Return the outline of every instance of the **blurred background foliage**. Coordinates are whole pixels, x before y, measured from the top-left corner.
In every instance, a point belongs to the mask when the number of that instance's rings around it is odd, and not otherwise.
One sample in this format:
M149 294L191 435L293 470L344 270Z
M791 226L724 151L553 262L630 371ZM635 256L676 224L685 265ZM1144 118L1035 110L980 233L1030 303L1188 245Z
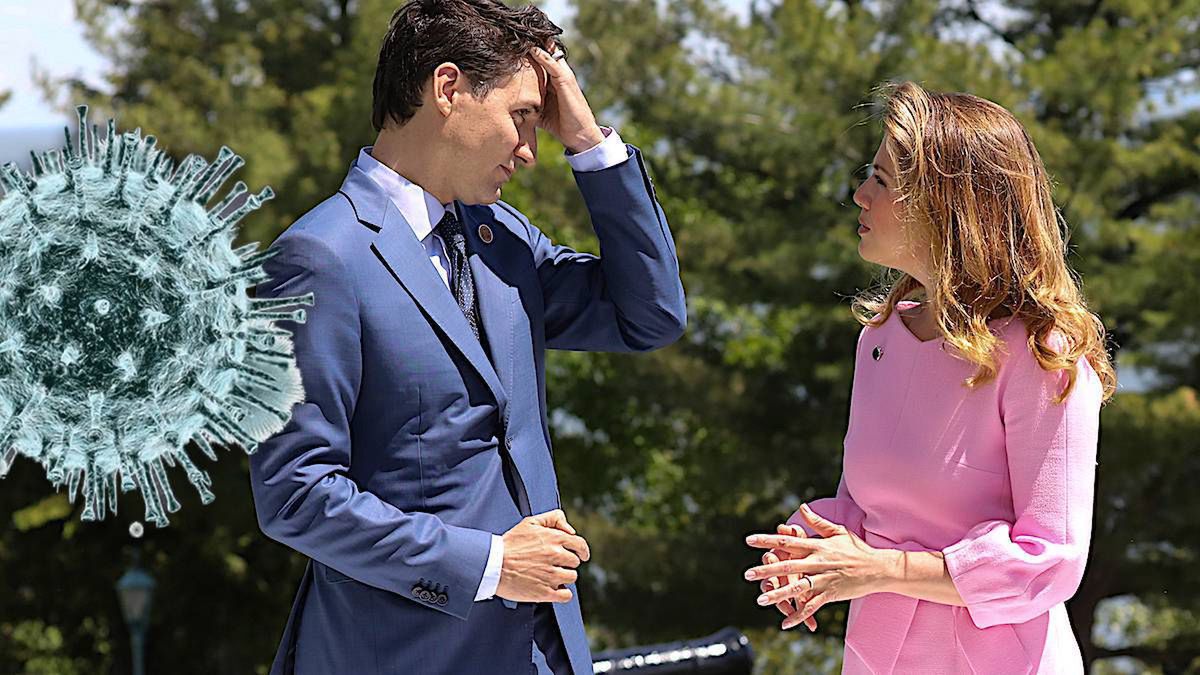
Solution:
M1111 333L1123 387L1103 413L1095 524L1089 569L1070 612L1092 673L1200 673L1200 490L1200 406L1195 395L1200 373L1200 198L1200 0L914 0L902 3L816 0L576 0L556 4L575 68L600 119L643 150L678 243L690 310L689 332L676 346L645 357L555 352L550 361L552 420L565 509L595 552L581 582L581 599L596 649L694 637L734 624L751 634L762 673L838 672L846 606L826 607L818 634L779 633L775 614L758 608L740 572L756 560L741 538L785 519L802 500L831 494L837 484L858 326L848 312L848 296L882 279L856 256L854 190L881 137L871 116L872 89L888 79L914 79L931 88L974 92L1010 108L1027 125L1056 181L1056 197L1072 230L1070 260ZM177 157L231 146L248 160L239 177L255 189L267 183L280 195L248 219L242 239L265 243L338 187L359 146L371 144L370 93L379 42L398 0L75 0L90 41L113 64L103 92L78 81L42 78L42 88L65 112L78 102L160 138ZM168 529L149 531L137 545L159 585L149 637L149 670L180 673L266 673L305 561L257 531L243 454L232 449L211 469L219 499L205 508L190 494ZM0 672L68 674L129 671L128 642L112 585L131 561L128 522L141 516L139 503L125 499L120 519L81 525L78 506L50 493L37 467L21 463L0 488ZM595 251L595 240L560 147L544 136L538 165L507 188L504 196L559 242Z

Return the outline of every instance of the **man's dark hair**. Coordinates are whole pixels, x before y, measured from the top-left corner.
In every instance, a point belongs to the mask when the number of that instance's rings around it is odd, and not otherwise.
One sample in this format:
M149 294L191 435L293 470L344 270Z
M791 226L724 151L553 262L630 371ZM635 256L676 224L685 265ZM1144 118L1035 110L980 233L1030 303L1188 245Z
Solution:
M525 56L535 47L563 47L558 37L563 32L539 9L530 5L513 9L496 0L409 0L394 13L382 45L374 81L372 122L376 131L381 131L389 119L399 124L405 124L421 105L422 92L427 80L438 65L448 62L454 63L465 73L475 96L485 96L499 81L520 71Z

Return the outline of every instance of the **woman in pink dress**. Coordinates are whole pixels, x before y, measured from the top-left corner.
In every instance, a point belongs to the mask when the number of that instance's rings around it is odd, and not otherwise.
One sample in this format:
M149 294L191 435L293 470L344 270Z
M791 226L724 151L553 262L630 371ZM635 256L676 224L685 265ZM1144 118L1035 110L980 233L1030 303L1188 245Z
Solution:
M850 600L843 673L1083 673L1082 661L1064 604L1078 589L1087 559L1092 520L1099 410L1117 386L1101 322L1088 308L1069 267L1049 179L1038 152L1020 123L1002 107L971 95L931 93L912 83L893 86L883 109L884 136L873 161L873 173L858 189L860 256L900 274L888 290L858 297L855 311L864 326L858 342L842 477L835 496L805 505L774 533L750 535L748 545L769 550L745 578L761 582L760 606L776 605L786 616L784 630L804 623L815 631L814 611L831 602Z

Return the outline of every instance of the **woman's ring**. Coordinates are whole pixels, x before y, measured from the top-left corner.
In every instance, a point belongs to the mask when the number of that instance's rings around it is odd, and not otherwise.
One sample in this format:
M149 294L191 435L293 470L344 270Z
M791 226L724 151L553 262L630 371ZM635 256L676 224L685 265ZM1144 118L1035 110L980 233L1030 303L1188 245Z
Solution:
M815 589L813 582L811 578L807 576L803 576L802 581L808 582L809 588L809 593Z

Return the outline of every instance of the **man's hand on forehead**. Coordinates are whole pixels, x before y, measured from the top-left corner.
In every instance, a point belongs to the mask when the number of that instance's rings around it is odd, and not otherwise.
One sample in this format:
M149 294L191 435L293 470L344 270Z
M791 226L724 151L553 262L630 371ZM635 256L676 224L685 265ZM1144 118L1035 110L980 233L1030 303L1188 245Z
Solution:
M578 153L593 147L603 141L604 136L596 122L592 111L569 64L563 59L556 60L546 49L536 48L531 51L532 58L548 76L544 98L543 113L539 125L556 138L571 152Z

